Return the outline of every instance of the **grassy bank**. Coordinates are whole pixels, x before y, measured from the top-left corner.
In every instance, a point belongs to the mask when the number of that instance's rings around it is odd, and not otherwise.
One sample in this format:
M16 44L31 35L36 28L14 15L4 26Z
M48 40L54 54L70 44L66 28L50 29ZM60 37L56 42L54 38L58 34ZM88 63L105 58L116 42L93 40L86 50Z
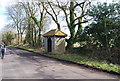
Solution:
M110 64L109 64L105 62L100 62L86 57L80 56L76 54L47 54L48 56L57 58L65 60L74 62L87 65L97 68L103 69L104 70L113 71L119 73L120 73L120 65ZM24 49L35 52L40 53L44 53L44 50L42 49L38 49L32 48L28 46L23 46L11 45L9 46L16 47Z
M44 53L44 50L39 48L36 48L28 46L16 45L10 45L8 46L15 47L24 49L38 53Z

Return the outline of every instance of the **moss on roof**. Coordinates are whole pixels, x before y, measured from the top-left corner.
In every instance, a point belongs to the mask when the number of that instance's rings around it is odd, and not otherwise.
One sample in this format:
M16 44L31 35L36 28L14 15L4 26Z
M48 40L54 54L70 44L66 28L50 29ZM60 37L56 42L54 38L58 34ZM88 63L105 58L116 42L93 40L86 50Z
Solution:
M66 34L60 30L58 29L53 29L55 30L51 30L44 34L43 35L44 37L53 36L67 36L67 34Z

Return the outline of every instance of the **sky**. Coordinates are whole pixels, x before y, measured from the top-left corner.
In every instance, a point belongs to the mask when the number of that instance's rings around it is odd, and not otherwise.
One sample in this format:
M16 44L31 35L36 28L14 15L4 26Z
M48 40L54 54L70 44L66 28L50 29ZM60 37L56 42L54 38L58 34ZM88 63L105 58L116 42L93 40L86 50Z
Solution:
M6 15L7 11L6 13L6 7L10 2L11 4L10 0L0 0L0 32L2 28L8 23L7 18L7 13ZM12 0L12 1L13 1L14 0Z
M0 31L1 33L3 26L4 28L6 24L10 22L9 21L7 18L7 14L5 13L7 13L6 8L6 6L16 3L16 1L27 1L25 0L0 0ZM113 1L111 0L96 0L98 1L102 2L100 1L104 2L108 2L109 3ZM55 25L54 23L52 27L55 27Z
M4 26L6 22L6 17L5 13L6 11L3 5L2 7L0 4L0 30L3 26L4 28Z

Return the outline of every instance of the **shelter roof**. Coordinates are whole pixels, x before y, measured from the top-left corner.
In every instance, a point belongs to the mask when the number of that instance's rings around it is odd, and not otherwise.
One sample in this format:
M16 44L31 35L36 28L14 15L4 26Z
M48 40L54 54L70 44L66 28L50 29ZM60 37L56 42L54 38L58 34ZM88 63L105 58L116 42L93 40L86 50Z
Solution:
M44 37L55 36L63 36L64 37L68 35L66 34L60 30L58 29L54 29L47 32L48 33L43 34Z

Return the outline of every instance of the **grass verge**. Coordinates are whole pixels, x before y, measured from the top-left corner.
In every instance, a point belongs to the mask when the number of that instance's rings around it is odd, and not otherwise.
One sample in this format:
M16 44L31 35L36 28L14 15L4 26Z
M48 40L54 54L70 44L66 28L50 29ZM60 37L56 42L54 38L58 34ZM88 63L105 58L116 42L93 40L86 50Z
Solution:
M75 54L49 54L48 56L61 59L74 62L76 63L83 64L97 68L109 71L111 71L115 72L120 73L120 65L110 64L109 64L105 62L99 62L95 60L87 58L88 57L82 57ZM44 50L42 49L37 49L26 46L11 45L8 46L15 47L24 49L38 53L44 53Z

